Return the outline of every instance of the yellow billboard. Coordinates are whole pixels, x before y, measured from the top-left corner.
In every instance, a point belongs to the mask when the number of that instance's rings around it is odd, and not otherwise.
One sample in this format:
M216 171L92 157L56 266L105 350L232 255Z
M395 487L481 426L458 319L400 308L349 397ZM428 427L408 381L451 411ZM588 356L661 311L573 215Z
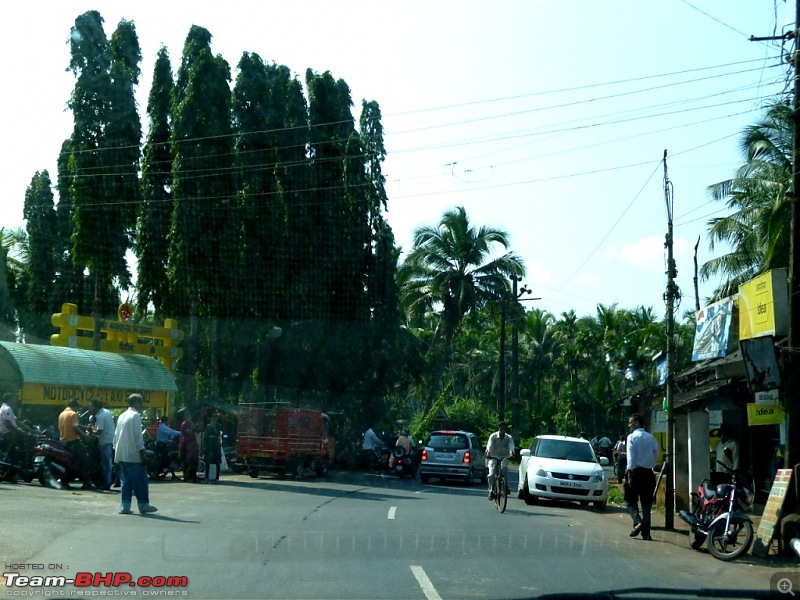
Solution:
M788 326L788 297L786 269L775 269L757 277L743 284L739 288L738 308L739 312L739 339L743 340L768 335L779 336L787 334Z
M22 387L20 397L24 404L60 406L65 406L70 399L77 399L83 407L88 407L92 398L100 398L106 408L128 408L127 398L132 393L140 393L145 401L145 408L158 409L162 414L168 412L170 408L170 393L165 390L120 389L81 385L66 385L25 382Z

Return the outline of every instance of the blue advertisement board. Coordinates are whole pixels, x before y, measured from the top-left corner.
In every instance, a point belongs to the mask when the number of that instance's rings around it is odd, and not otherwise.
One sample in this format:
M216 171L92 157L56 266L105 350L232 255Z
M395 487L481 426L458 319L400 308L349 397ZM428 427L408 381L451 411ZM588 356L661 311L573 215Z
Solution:
M729 298L708 306L698 311L695 336L692 357L693 362L723 357L735 348L735 340L732 335L732 331L734 307L734 298Z

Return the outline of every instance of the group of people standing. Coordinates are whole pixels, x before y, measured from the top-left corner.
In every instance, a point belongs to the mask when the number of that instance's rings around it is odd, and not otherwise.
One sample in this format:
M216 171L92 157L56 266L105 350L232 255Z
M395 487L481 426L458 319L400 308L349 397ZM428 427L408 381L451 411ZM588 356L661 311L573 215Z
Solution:
M148 514L158 511L149 498L148 456L145 446L142 414L145 400L141 394L134 393L127 398L128 407L116 420L99 398L92 398L90 406L90 425L86 426L80 423L80 402L76 399L70 399L58 418L59 439L72 453L76 471L84 489L101 489L109 492L113 486L119 485L121 496L119 510L120 514L132 514L132 501L135 496L140 514ZM200 482L197 475L201 444L198 440L199 430L193 419L191 411L186 410L179 430L170 428L164 417L157 431L156 442L165 443L177 438L179 442L179 451L185 482ZM212 412L202 433L202 454L206 463L206 482L218 483L223 456L221 443L222 435L218 415ZM33 436L37 433L23 421L17 418L14 409L18 402L16 395L6 393L0 406L0 445L5 446L18 443L19 436ZM97 460L91 458L89 449L96 443ZM100 478L94 478L99 463ZM115 463L118 467L115 475L113 467ZM99 481L97 487L92 481Z
M198 441L198 428L194 421L192 413L184 410L183 421L179 431L170 429L163 420L158 435L162 436L162 430L165 429L179 438L179 457L183 466L184 481L191 483L201 482L197 475L200 452L200 445ZM206 465L206 481L213 484L219 481L222 459L222 449L221 444L222 434L217 413L212 413L207 424L204 429L202 438L203 454Z

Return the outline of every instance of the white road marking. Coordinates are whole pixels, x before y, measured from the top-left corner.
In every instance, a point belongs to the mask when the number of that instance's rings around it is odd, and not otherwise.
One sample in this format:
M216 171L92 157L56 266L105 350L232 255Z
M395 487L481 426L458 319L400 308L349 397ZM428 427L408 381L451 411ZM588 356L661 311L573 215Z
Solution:
M437 592L432 583L421 566L411 565L410 567L422 590L428 600L442 600L441 596Z
M388 519L390 520L394 520L397 507L395 506L394 506L390 508L388 514Z

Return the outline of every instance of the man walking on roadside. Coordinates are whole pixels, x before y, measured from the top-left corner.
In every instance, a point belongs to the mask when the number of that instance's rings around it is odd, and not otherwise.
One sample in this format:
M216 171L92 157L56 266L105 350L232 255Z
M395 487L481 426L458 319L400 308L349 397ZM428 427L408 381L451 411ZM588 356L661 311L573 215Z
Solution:
M633 527L629 537L636 537L641 533L643 540L652 540L651 533L651 511L655 486L655 475L653 470L658 457L658 447L655 438L643 428L644 424L644 418L641 414L637 413L630 416L628 423L631 431L627 438L627 459L626 482L630 489L626 499L631 517L633 521ZM641 503L641 516L638 510Z
M93 398L91 401L91 410L96 419L95 429L98 440L101 462L103 481L102 489L108 492L111 488L112 481L113 453L113 444L115 431L115 427L113 415L108 409L104 408L100 398Z
M141 414L144 404L143 397L139 394L131 394L128 398L129 408L119 416L115 430L114 441L115 460L120 468L121 491L120 514L132 514L131 506L132 496L136 496L139 511L142 515L157 512L157 508L149 503L149 484L147 470L147 459L142 432L142 423Z

